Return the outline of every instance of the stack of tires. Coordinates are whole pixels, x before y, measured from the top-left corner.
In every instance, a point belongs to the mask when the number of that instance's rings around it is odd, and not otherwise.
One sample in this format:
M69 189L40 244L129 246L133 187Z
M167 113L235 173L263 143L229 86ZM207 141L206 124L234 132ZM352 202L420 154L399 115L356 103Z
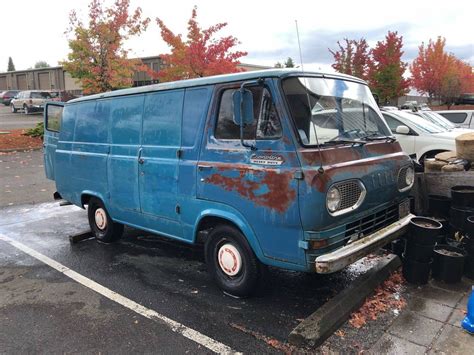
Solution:
M424 217L416 217L411 219L405 250L403 257L403 274L405 278L409 283L418 284L426 284L429 279L433 258L433 251L438 237L442 232L443 225L435 219Z
M451 188L451 193L452 199L450 211L450 223L454 230L460 231L462 234L466 234L467 221L468 217L474 215L474 186L455 186Z
M466 232L466 238L465 249L467 253L466 258L464 273L465 276L473 280L474 280L474 215L467 217Z
M474 279L474 228L472 220L474 219L474 186L464 186L455 186L451 188L452 204L450 211L450 222L452 229L459 232L463 239L457 241L457 246L464 255L465 262L464 265L464 274L469 278Z
M441 223L443 227L439 235L438 235L436 243L439 244L446 244L446 239L450 231L450 225L449 220L450 216L451 200L449 197L440 195L428 195L428 216L429 216Z

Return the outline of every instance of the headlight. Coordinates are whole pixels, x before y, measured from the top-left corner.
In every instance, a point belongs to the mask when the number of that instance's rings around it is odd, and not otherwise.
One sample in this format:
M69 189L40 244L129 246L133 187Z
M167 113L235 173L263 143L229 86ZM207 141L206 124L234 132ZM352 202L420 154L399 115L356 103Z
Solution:
M341 195L339 189L335 187L333 187L328 191L327 196L327 207L330 212L334 212L337 211L340 206L341 200Z
M415 175L414 170L412 167L408 167L406 171L405 181L407 186L412 186L414 182Z

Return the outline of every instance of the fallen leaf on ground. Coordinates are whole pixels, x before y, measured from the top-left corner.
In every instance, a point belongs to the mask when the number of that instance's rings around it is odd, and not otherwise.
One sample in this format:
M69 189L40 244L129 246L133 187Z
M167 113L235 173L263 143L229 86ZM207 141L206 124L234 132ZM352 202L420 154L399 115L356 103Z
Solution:
M359 310L351 314L349 322L354 328L358 329L365 325L368 320L376 320L381 312L383 313L389 310L397 310L399 311L406 306L406 302L399 294L402 289L405 282L399 270L391 275L388 279L375 289L373 295L367 298Z

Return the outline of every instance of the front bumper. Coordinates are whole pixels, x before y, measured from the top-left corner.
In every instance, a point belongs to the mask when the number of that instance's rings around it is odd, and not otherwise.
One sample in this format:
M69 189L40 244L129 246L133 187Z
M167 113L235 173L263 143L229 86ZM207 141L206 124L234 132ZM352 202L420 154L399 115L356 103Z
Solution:
M340 270L361 258L403 235L407 229L413 214L408 214L408 215L393 223L365 237L338 249L330 253L319 256L315 259L315 264L316 272L322 274L332 273Z

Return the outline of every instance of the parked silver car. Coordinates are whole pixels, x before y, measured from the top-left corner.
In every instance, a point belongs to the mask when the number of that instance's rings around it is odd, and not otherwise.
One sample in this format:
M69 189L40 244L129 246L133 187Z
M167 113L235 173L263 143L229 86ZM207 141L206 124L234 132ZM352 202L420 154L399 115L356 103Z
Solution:
M16 113L19 110L23 110L26 115L32 112L42 112L44 108L45 103L53 99L48 91L32 90L22 91L11 101L10 105L12 113Z

